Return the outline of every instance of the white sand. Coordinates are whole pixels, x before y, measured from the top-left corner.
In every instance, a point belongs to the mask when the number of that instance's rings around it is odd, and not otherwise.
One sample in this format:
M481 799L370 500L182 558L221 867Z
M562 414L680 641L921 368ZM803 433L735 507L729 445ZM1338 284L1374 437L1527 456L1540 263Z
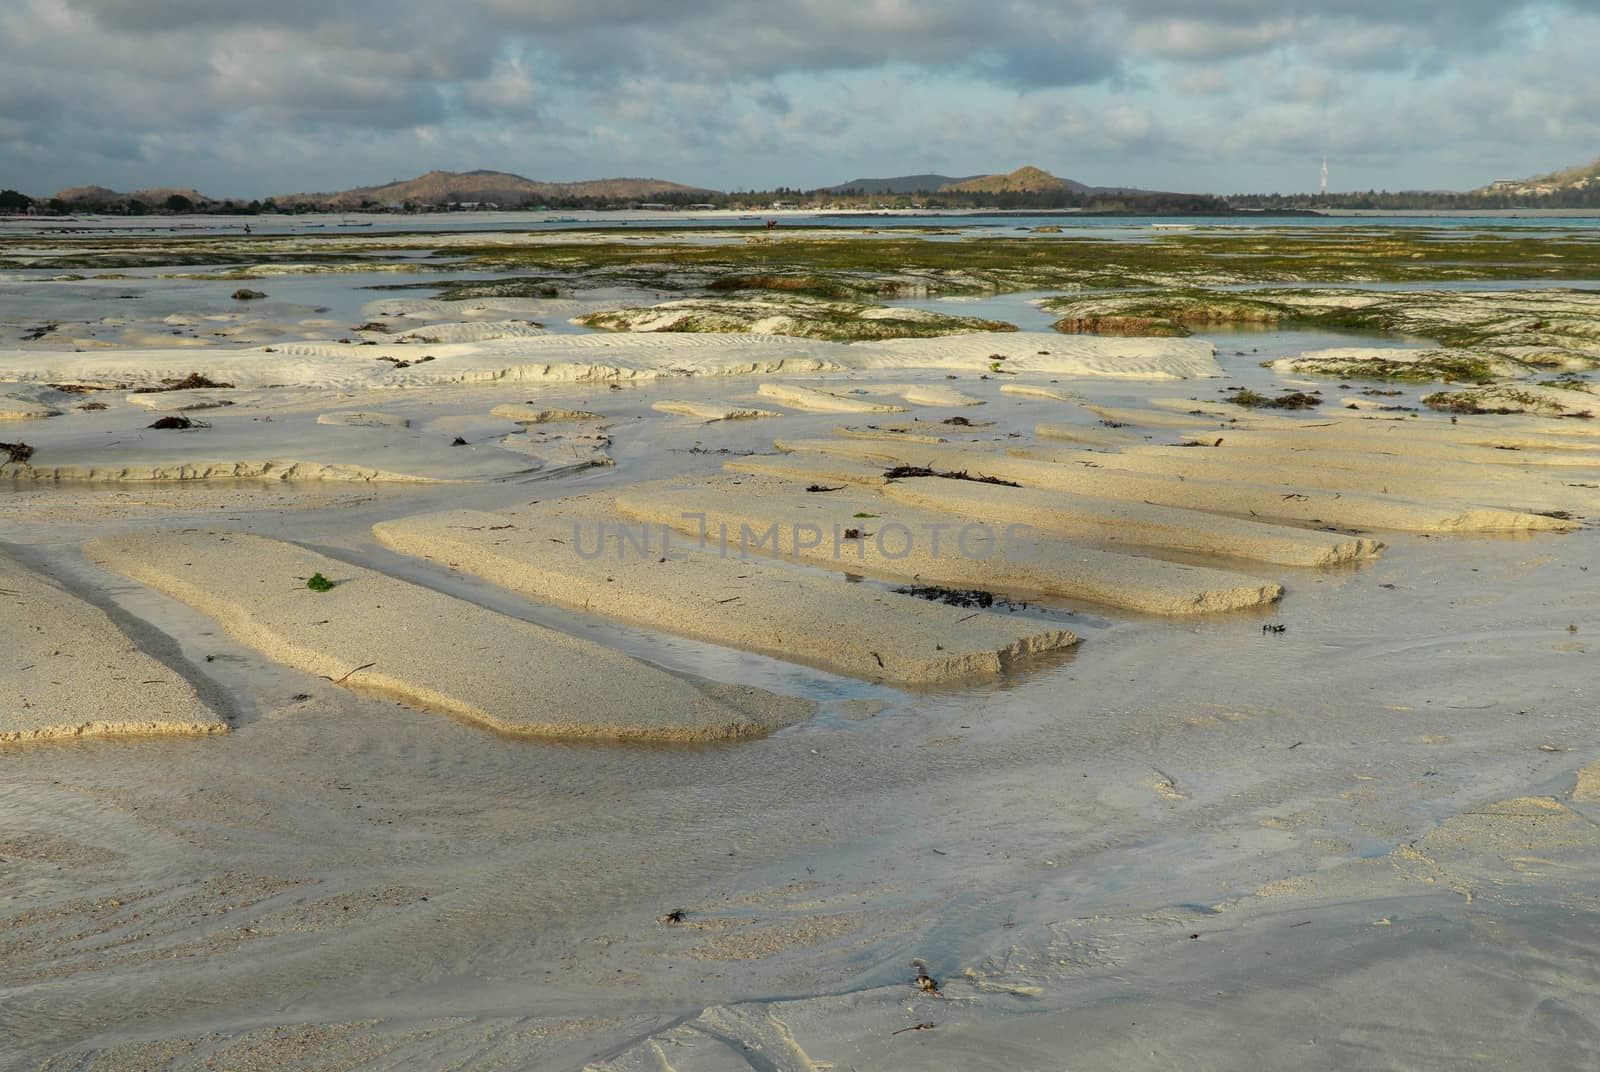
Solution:
M205 704L182 676L142 651L100 610L5 555L0 553L0 694L0 744L61 738L125 735L200 735L226 732L228 724Z
M541 602L567 606L648 628L818 666L859 677L923 684L998 672L1033 654L1065 648L1077 642L1072 633L1024 618L957 609L749 556L728 558L682 549L683 540L659 526L648 528L593 505L573 502L502 514L456 511L381 522L373 528L379 542L398 551L443 562Z
M852 368L918 368L987 371L996 360L1006 372L1152 381L1221 377L1213 344L1198 339L1073 337L1041 332L981 333L925 339L900 339L856 344L850 347Z
M723 544L746 553L779 555L831 568L919 583L1017 593L1044 593L1159 615L1203 614L1264 605L1281 597L1281 585L1233 572L1090 549L1033 533L1008 531L1006 525L990 519L922 510L889 500L859 486L828 494L808 494L795 482L755 476L711 479L702 483L663 482L626 489L616 497L617 510L633 518L667 525L698 538L704 530L710 545L720 553ZM843 534L854 528L864 537L851 540ZM856 512L877 516L855 519Z
M894 394L910 404L928 407L966 407L984 405L985 400L945 385L932 384L900 385L880 389Z
M1043 384L1015 383L1006 383L999 386L1002 393L1023 397L1038 398L1067 402L1076 404L1082 401L1082 396L1067 389Z
M867 397L853 396L797 385L766 382L759 386L758 393L763 397L793 408L810 412L837 413L862 413L869 414L906 412L905 407L892 404L874 401Z
M226 389L194 389L185 390L131 393L124 397L127 403L149 410L161 412L176 412L213 409L259 401L262 396L252 393L243 393Z
M1037 422L1034 427L1034 433L1039 439L1083 444L1092 446L1123 447L1148 443L1151 438L1148 434L1121 428L1064 424L1057 422ZM1019 457L1033 456L1029 452L1032 448L1018 447L1011 450Z
M824 485L855 484L872 487L887 483L883 472L892 462L856 460L823 454L801 453L789 453L772 456L755 456L730 460L724 463L724 469L730 472L765 475Z
M457 716L499 731L540 736L629 740L721 740L757 736L808 716L809 704L756 690L693 683L594 643L501 615L463 601L277 541L239 533L189 530L103 538L88 544L89 556L215 618L234 638L287 665L358 691ZM318 572L336 584L329 592L309 591L305 580Z
M945 436L927 433L915 433L868 426L845 426L841 425L834 428L834 434L847 439L881 440L924 443L945 443L949 441Z
M317 418L317 424L327 426L389 428L398 428L402 429L410 427L410 419L397 415L374 411L340 411L320 414Z
M0 421L24 421L41 419L59 415L61 411L38 401L6 395L0 395Z

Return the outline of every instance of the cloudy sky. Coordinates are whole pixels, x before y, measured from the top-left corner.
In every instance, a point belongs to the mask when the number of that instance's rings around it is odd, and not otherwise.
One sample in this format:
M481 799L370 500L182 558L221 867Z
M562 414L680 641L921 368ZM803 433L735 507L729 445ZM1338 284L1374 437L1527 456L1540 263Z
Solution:
M378 183L435 169L495 168L550 181L645 175L725 189L819 186L859 177L932 172L963 175L1034 165L1087 183L1220 192L1313 189L1326 151L1334 189L1466 188L1588 161L1600 152L1600 0L1119 0L452 0L4 0L0 5L0 184L40 196L67 185L193 185L214 196L252 196Z

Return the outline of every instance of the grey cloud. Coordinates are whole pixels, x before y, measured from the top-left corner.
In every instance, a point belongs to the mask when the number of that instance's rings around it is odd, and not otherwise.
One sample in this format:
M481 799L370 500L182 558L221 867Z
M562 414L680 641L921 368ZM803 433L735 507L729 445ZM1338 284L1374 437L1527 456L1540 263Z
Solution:
M775 5L735 0L460 0L452 5L368 0L9 0L0 7L0 156L71 163L162 151L215 141L219 160L246 159L256 147L274 145L277 162L322 167L329 151L352 153L352 179L366 179L365 166L416 158L403 131L428 127L443 166L509 163L468 157L522 144L564 167L623 160L702 169L686 178L709 182L733 154L756 153L755 168L833 156L865 161L880 144L946 156L934 169L958 172L991 164L977 157L1035 144L1056 113L1062 129L1103 152L1196 154L1219 134L1292 157L1321 135L1307 115L1330 106L1363 123L1362 145L1403 144L1405 124L1455 130L1463 100L1507 111L1462 90L1479 81L1520 92L1515 110L1525 128L1542 107L1549 138L1582 139L1600 110L1600 87L1573 75L1594 43L1600 0L1288 0L1125 0L1114 7L1092 0L791 0ZM1571 42L1559 65L1516 62L1542 15L1586 27L1590 40ZM1419 87L1404 101L1364 99L1361 85L1385 78ZM887 127L916 130L916 136L890 139ZM1137 100L1119 112L1103 101Z

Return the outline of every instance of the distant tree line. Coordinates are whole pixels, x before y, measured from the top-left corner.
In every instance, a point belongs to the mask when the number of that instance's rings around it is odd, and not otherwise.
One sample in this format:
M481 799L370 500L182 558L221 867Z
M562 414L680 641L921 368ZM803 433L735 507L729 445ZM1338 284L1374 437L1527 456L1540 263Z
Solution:
M780 186L772 189L722 192L700 190L663 192L640 198L593 195L559 195L498 204L502 210L603 211L636 207L642 202L682 210L698 207L755 212L771 209L774 205L819 211L834 209L888 209L1044 211L1069 210L1094 214L1164 215L1224 215L1234 212L1266 212L1336 210L1409 211L1560 209L1600 209L1600 184L1539 194L1507 192L1374 191L1327 194L1241 194L1224 197L1203 194L1061 189L1035 191L872 193L859 189L799 189ZM35 199L11 188L0 191L0 214L180 215L201 212L213 215L247 215L327 211L408 212L436 211L450 206L410 202L391 207L369 200L358 205L305 202L278 204L273 199L201 201L176 193L153 205L128 196L98 201Z

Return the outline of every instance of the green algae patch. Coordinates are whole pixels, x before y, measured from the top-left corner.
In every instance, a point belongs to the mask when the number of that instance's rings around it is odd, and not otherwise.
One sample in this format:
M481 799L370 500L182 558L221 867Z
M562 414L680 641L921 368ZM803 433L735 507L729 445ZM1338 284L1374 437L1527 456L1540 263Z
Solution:
M782 300L728 298L679 300L650 306L599 311L575 319L578 324L607 330L637 332L737 333L774 334L829 341L847 342L899 338L921 338L994 331L1015 332L1015 326L1006 322L970 317L958 317L915 309L825 301L793 295Z
M1277 396L1268 396L1246 388L1241 388L1229 392L1226 400L1242 407L1291 410L1310 409L1319 406L1323 400L1316 395L1303 392L1290 392Z
M1456 414L1525 414L1557 418L1593 419L1595 398L1584 393L1532 384L1510 385L1501 384L1453 392L1436 392L1422 397L1421 402L1432 409Z
M1463 383L1486 385L1498 379L1523 375L1530 370L1520 362L1472 353L1436 350L1418 352L1357 350L1353 351L1324 351L1268 363L1269 367L1281 373L1311 374L1336 378L1411 383Z

